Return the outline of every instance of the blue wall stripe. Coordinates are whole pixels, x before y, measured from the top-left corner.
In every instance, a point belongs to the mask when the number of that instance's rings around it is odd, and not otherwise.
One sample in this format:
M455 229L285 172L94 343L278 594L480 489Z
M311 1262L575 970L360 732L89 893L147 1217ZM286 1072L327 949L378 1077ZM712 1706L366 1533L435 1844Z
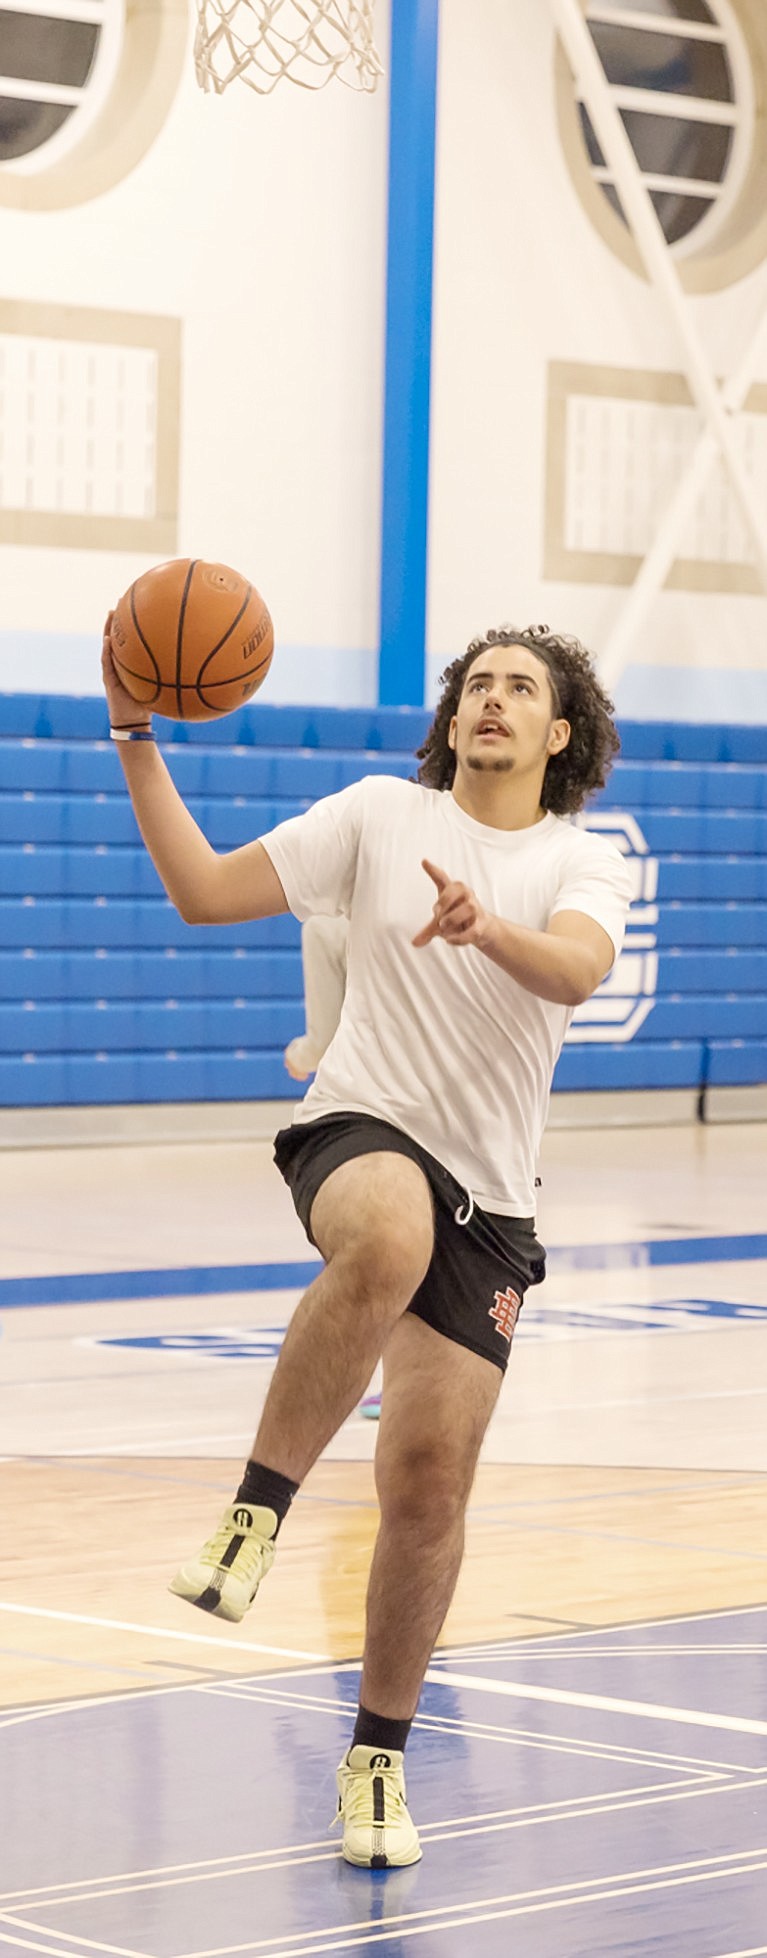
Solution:
M425 697L425 663L430 391L438 22L439 0L392 0L390 62L389 176L380 620L379 703L421 705Z
M319 1261L303 1261L290 1263L113 1271L8 1278L0 1281L0 1308L7 1310L33 1306L166 1297L302 1289L324 1268ZM582 1270L641 1268L720 1262L740 1262L767 1259L767 1233L552 1247L547 1256L548 1273Z

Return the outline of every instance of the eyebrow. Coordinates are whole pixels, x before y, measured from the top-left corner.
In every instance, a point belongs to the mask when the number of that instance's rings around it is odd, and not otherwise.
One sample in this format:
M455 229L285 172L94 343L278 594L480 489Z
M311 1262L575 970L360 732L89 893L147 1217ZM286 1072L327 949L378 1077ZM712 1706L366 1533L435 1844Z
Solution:
M514 672L501 676L497 676L488 670L473 671L466 679L465 686L477 680L487 680L492 681L499 677L503 678L507 682L520 680L532 686L535 690L539 690L537 679L525 672Z

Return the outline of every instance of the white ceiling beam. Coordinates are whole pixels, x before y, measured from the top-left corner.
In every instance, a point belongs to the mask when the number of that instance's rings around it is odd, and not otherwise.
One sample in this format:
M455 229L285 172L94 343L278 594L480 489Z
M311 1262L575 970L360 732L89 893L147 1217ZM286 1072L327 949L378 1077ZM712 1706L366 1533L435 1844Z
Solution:
M724 29L716 24L684 20L652 13L639 7L627 9L594 0L590 0L587 10L587 19L595 23L644 30L658 34L665 34L676 39L684 38L726 45L726 35Z
M733 126L739 121L739 113L734 103L695 96L680 95L670 92L607 82L599 59L589 37L589 42L601 75L603 86L616 106L645 114L719 125ZM584 91L579 85L576 91L578 100L589 107Z
M721 395L660 223L647 190L617 106L617 92L610 88L578 0L550 0L554 21L599 142L650 281L663 302L675 330L692 395L706 419L708 433L723 457L737 501L751 536L760 577L767 592L767 517L744 467L732 427L732 412ZM613 680L620 670L613 641L607 651ZM659 532L665 530L667 511L659 515ZM628 642L624 634L621 659L625 662Z
M24 79L7 77L0 74L0 95L6 99L28 100L37 103L60 105L75 105L82 101L84 85L79 87L72 87L45 81L31 81Z
M720 453L716 436L708 423L700 434L693 451L686 463L648 551L635 578L600 659L600 674L608 688L613 686L624 669L632 647L655 599L661 591L675 560L684 527L694 511ZM760 314L748 345L735 371L722 390L722 405L733 419L742 410L756 373L762 350L766 308Z
M642 171L642 181L649 191L667 191L714 200L721 197L723 193L723 184L716 180L697 179L662 173ZM613 175L608 166L593 165L592 170L593 179L602 184L613 184Z

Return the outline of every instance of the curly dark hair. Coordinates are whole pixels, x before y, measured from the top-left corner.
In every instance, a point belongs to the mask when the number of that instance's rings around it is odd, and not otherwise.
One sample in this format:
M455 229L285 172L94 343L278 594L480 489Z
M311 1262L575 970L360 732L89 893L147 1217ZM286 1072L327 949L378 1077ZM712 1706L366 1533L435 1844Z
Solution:
M548 759L543 781L540 801L544 809L563 816L579 811L593 791L603 787L621 743L614 723L614 705L596 677L591 655L576 637L552 633L548 626L538 625L520 629L504 624L471 641L465 653L450 663L440 677L442 692L431 727L416 757L421 763L416 780L431 788L448 789L453 785L457 759L448 744L448 727L456 712L468 670L480 654L495 646L519 645L527 648L547 667L556 718L567 718L572 729L568 747Z

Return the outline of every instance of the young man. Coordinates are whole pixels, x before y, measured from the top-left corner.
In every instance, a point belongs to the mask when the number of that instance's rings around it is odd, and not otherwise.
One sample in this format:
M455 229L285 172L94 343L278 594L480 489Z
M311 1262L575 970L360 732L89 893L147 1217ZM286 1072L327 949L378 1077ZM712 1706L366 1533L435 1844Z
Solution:
M242 1482L215 1535L180 1569L170 1588L200 1608L239 1621L273 1562L278 1532L298 1487L359 1399L383 1355L384 1387L375 1466L381 1517L368 1588L364 1661L357 1728L337 1775L344 1855L352 1863L373 1868L413 1863L422 1853L406 1804L402 1757L429 1659L453 1594L463 1554L464 1516L481 1444L501 1385L523 1292L544 1276L545 1254L535 1235L533 1183L552 1074L573 1009L599 987L620 951L630 895L626 868L613 845L565 821L605 779L618 743L609 702L581 645L542 628L491 630L448 667L417 782L370 776L223 858L213 852L179 797L134 702L118 685L106 629L103 668L112 721L139 826L171 899L190 924L235 922L284 912L346 914L350 921L347 989L339 1027L291 1127L276 1138L276 1160L326 1268L305 1293L290 1324Z

